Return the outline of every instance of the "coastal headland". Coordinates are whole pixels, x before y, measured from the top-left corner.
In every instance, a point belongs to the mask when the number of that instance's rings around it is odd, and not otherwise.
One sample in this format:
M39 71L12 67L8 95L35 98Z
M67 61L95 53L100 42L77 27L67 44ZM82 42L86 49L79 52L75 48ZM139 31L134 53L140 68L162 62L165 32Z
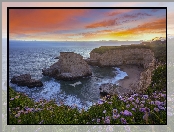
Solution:
M120 94L121 93L127 93L131 92L135 93L138 92L142 92L147 89L147 88L151 83L151 79L153 75L153 71L160 65L161 65L161 61L165 63L165 55L166 53L165 48L166 46L164 41L153 41L155 42L150 42L146 43L144 42L140 44L125 45L119 46L102 46L98 48L92 50L90 54L90 58L86 60L88 64L92 65L96 65L102 67L110 66L114 66L119 67L128 74L128 76L118 82L118 87L116 87L115 93L111 93L114 94L118 94L118 90ZM114 88L108 89L107 85L104 85L107 87L103 87L99 90L104 93L109 93L108 91L112 90Z

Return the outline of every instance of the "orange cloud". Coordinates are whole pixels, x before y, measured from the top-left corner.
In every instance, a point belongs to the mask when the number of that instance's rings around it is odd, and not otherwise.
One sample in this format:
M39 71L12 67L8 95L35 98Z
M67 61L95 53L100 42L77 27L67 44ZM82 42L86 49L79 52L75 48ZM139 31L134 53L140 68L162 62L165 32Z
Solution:
M78 23L78 20L75 19L76 16L80 16L84 15L87 10L69 9L21 9L10 9L9 14L9 32L12 33L21 33L19 32L25 33L39 32L46 31L50 31L53 29L65 30L69 28L71 28Z
M93 28L104 27L117 25L116 19L111 19L113 20L107 20L103 21L90 24L85 27L87 28Z
M130 12L134 9L127 9L121 10L117 9L116 11L112 11L106 14L108 16L114 16L124 13Z
M157 33L161 32L159 33L164 33L165 36L166 30L166 18L161 18L163 19L158 19L154 21L146 23L145 23L134 28L128 29L126 30L113 33L109 34L112 36L127 36L134 35L142 33Z

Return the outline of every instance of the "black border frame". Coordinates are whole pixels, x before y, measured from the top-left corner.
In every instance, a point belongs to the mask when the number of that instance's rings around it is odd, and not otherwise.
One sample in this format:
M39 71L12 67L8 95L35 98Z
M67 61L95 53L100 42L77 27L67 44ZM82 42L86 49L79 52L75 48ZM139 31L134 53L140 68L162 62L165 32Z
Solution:
M166 9L166 87L167 85L167 7L7 7L7 125L33 125L31 124L10 124L9 121L9 10L12 9ZM35 125L80 125L78 124L32 124ZM127 124L130 125L167 125L167 117L166 119L166 124ZM167 89L166 91L166 118L167 116ZM111 125L126 125L124 124L108 124ZM84 125L94 125L92 124L81 124ZM105 125L103 124L97 124L100 125Z

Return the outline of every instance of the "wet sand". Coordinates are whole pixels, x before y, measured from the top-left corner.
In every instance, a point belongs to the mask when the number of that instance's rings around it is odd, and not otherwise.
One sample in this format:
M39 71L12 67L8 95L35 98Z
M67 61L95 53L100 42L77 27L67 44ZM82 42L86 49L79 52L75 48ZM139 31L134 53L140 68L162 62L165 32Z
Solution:
M119 69L120 67L122 71L126 72L128 76L123 79L118 81L119 84L117 84L123 88L119 89L119 92L122 93L129 92L129 90L136 90L134 84L135 86L138 82L140 77L140 73L143 71L143 67L138 66L134 65L127 65L123 66L119 66Z

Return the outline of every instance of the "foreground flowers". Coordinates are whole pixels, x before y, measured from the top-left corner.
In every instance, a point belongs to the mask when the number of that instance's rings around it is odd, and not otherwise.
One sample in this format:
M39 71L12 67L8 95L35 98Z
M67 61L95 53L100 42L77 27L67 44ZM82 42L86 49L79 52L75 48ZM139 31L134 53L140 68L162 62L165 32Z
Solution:
M65 106L62 102L61 106L56 105L54 101L48 101L43 99L38 102L34 102L24 95L15 95L14 97L10 97L9 102L10 106L9 110L10 116L10 124L166 124L166 101L164 97L165 91L161 91L159 92L155 92L150 96L138 94L127 95L118 97L116 96L99 100L97 104L92 106L88 111L83 110L79 111L77 107L73 107ZM158 96L158 98L155 97Z

